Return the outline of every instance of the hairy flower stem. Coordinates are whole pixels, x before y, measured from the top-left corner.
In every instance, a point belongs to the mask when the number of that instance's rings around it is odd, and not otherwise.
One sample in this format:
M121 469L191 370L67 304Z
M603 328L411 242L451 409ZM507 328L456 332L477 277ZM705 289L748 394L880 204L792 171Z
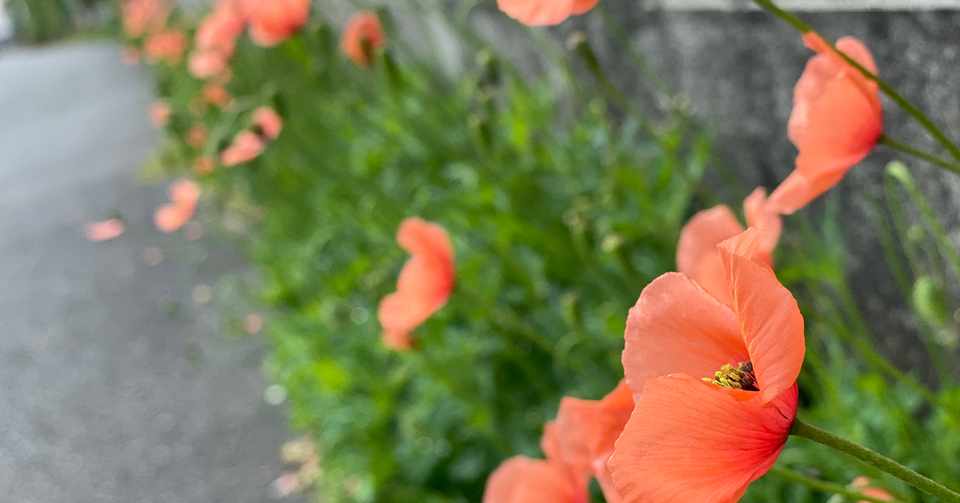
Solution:
M859 71L864 77L876 83L881 91L897 104L903 110L909 114L923 127L946 149L950 152L951 156L960 161L960 147L956 144L924 113L916 106L897 92L892 86L831 43L829 47L852 67ZM755 4L789 24L800 32L805 34L814 31L812 26L803 21L795 15L781 8L772 0L753 0ZM948 170L956 174L960 174L957 170Z
M797 419L792 427L791 434L800 437L805 438L829 447L855 458L863 463L885 472L929 495L936 497L945 502L960 502L960 494L944 485L925 476L885 456Z
M953 163L945 160L932 154L894 139L884 134L878 139L878 143L886 146L892 149L920 159L924 160L944 169L955 173L960 174L960 164Z
M804 485L818 491L840 495L847 499L854 501L864 501L872 503L898 503L898 500L886 500L870 496L842 485L829 482L810 477L794 470L782 467L775 467L771 469L770 473L789 481Z

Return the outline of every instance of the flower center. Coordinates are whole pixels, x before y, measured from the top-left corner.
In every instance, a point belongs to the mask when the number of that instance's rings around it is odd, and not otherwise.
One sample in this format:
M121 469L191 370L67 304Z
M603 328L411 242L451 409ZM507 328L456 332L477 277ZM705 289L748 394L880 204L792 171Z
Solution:
M735 365L725 364L716 372L712 378L708 377L702 379L705 381L723 387L753 391L758 391L757 382L752 363L749 360Z

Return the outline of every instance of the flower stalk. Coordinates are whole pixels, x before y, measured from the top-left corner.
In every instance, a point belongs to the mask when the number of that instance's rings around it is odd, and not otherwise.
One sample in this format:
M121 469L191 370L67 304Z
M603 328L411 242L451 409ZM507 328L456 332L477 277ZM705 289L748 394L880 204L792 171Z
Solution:
M851 500L860 502L862 501L872 503L898 503L898 500L886 500L877 498L849 488L842 485L810 477L800 472L783 467L774 467L770 473L789 481L803 485L815 490L839 495Z
M848 455L867 465L871 466L891 475L927 494L936 497L945 502L960 502L960 493L901 464L892 459L864 447L797 419L794 424L790 434L816 442Z

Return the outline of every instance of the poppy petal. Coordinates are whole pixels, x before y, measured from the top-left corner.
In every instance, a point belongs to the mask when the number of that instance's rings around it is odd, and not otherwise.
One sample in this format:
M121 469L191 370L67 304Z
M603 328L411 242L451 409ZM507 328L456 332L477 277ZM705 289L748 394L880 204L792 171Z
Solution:
M498 0L498 6L501 11L520 22L529 26L546 26L559 24L570 16L574 7L574 0Z
M614 390L601 400L584 400L565 396L561 401L556 420L552 424L550 429L556 431L559 454L563 461L571 466L580 474L589 475L593 470L595 461L599 458L603 459L612 451L614 443L621 432L633 409L633 393L623 381Z
M740 235L724 242L719 247L730 278L734 310L739 321L740 331L756 376L762 404L769 402L794 385L801 369L805 355L804 321L796 301L792 295L778 280L772 269L756 257L762 253L763 234L752 227Z
M775 462L787 439L796 413L797 399L796 386L767 406L755 401L740 401L724 390L685 375L659 377L647 383L608 463L617 489L624 502L662 503L667 502L691 502L734 503L741 497L750 483L764 475Z
M736 319L732 310L719 302L682 273L667 273L657 278L644 289L628 316L625 333L625 347L622 357L627 382L635 395L643 389L645 380L674 373L682 373L700 378L710 376L724 364L734 364L748 360L748 353L740 334Z
M588 499L586 487L580 488L568 477L568 473L562 466L546 461L533 459L523 456L516 456L504 462L488 477L483 499L483 503L536 503L540 502L563 503L586 503Z
M744 201L743 206L748 226L757 228L762 234L760 245L763 261L769 265L773 265L773 253L777 246L782 230L782 220L780 215L768 202L766 190L761 187L757 187Z
M729 287L717 248L719 243L742 232L743 228L731 210L726 205L719 205L695 214L682 229L677 247L677 263L678 271L693 279L699 285L724 304L729 304Z

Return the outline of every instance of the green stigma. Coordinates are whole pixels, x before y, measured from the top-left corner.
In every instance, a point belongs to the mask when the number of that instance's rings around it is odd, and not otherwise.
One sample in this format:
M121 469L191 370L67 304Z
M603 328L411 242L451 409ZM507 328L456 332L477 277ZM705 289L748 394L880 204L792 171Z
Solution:
M723 387L753 391L758 391L756 378L753 367L751 362L747 361L739 363L735 366L730 364L724 364L719 370L715 372L712 378L703 378L704 381Z

